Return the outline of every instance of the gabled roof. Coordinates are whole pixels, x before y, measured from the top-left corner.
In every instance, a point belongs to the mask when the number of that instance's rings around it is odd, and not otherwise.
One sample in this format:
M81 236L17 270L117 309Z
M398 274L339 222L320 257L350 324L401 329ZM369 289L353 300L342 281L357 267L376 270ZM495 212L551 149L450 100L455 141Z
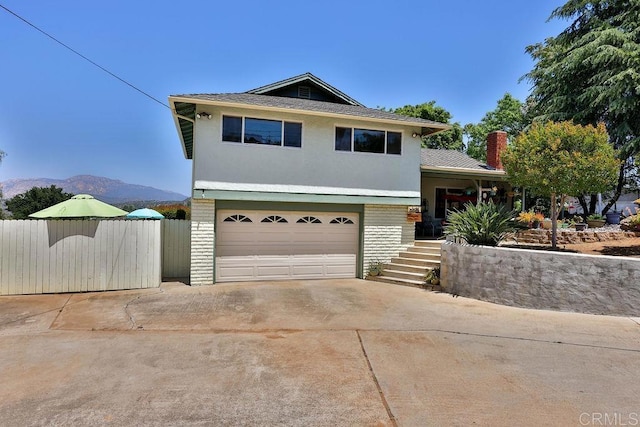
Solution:
M469 156L465 153L455 150L422 148L421 151L421 170L426 171L470 175L505 175L504 170L497 170Z
M205 105L249 108L254 107L261 110L291 112L320 116L351 119L355 118L379 123L416 126L422 135L428 135L450 129L449 125L424 119L405 116L381 110L366 107L309 73L300 75L242 93L170 95L169 101L173 111L173 115L182 141L183 149L186 158L192 159L194 126L196 118L196 105L207 106ZM320 89L320 96L325 100L309 99L297 97L297 89L300 84L313 85ZM292 97L291 92L292 87L296 89L296 94Z
M349 105L364 107L365 106L336 88L320 79L311 73L308 72L303 74L286 79L247 91L248 94L269 95L275 95L283 89L290 87L296 87L302 85L316 86L326 93Z

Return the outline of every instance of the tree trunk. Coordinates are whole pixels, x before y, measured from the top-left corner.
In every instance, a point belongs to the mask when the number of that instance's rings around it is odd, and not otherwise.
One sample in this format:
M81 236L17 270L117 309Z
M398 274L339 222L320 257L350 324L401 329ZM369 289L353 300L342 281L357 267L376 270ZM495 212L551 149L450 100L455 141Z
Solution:
M552 232L552 249L556 250L557 244L557 213L556 198L556 194L554 191L551 195L551 210Z
M614 195L603 209L602 214L606 214L609 209L616 203L621 194L624 185L625 179L625 162L622 162L620 166L618 181Z
M585 213L589 211L589 208L585 199L585 197L584 195L580 195L579 197L578 195L578 200L581 207L582 207L583 213Z
M597 203L597 194L591 194L590 197L589 209L588 213L591 214L595 213L595 211Z

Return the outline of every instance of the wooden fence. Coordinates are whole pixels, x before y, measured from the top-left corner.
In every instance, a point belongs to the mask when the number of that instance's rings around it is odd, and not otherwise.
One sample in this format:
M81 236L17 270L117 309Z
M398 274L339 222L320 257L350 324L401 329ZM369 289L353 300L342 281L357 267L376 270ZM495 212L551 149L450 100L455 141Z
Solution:
M187 220L165 220L162 220L162 274L163 278L188 278L190 275L190 245L191 221Z
M0 220L0 295L96 291L158 287L161 281L161 243L161 221L117 220Z

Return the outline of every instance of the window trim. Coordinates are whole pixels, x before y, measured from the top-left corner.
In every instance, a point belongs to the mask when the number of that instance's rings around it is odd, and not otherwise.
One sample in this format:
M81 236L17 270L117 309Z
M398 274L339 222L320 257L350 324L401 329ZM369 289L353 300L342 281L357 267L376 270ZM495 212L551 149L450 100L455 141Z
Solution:
M378 155L403 156L403 149L404 133L402 130L394 129L382 129L368 128L364 126L344 125L334 124L333 143L334 152L343 153L356 153L368 155ZM359 130L384 132L384 152L359 151L355 149L355 129ZM350 150L340 150L336 149L336 143L337 129L339 128L350 129L351 137L350 146L351 146ZM398 154L388 152L388 133L396 133L400 135L400 153Z
M238 146L250 146L271 147L289 149L295 150L302 149L304 144L304 122L301 120L290 120L286 119L260 116L251 116L243 114L233 113L226 113L222 112L220 115L220 142L227 144L232 144ZM280 145L255 143L245 143L245 137L246 119L250 119L270 121L279 121L281 125L281 141ZM241 119L241 125L240 142L224 140L224 117L232 117ZM300 125L300 147L285 145L285 123L298 124Z

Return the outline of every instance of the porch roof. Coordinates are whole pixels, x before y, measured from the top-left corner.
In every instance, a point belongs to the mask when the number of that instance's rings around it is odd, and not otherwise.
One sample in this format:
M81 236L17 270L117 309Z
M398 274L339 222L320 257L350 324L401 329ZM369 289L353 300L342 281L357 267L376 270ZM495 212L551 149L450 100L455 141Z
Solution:
M456 150L436 149L423 148L421 151L421 171L437 174L445 174L450 175L452 174L473 177L490 177L493 179L506 178L506 174L504 170L498 170L469 156L465 153Z

